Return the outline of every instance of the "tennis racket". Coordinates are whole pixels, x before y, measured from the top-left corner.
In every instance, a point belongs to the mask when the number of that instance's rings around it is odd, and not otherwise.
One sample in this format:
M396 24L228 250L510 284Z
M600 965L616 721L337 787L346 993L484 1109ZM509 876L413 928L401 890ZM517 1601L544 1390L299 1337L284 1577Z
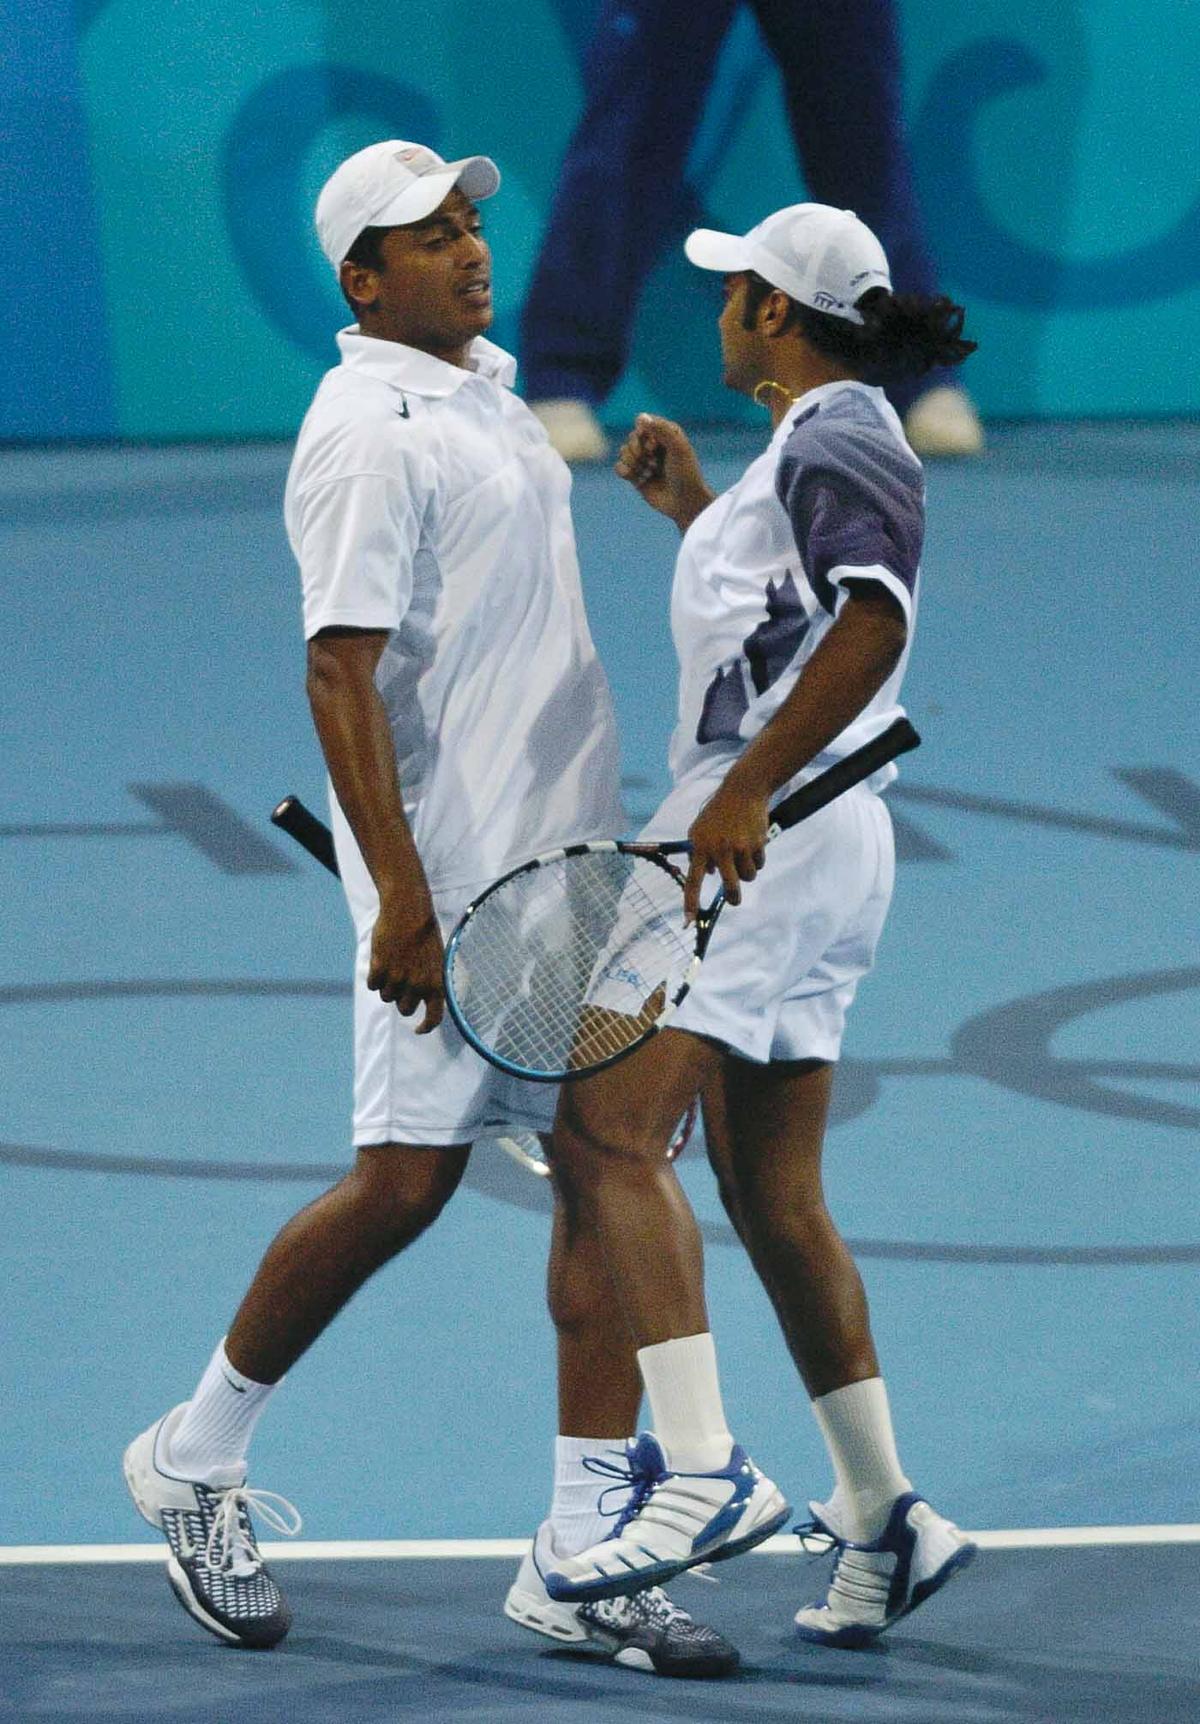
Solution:
M530 1081L561 1082L597 1072L632 1053L668 1022L691 988L725 901L720 887L689 929L683 919L684 873L672 859L690 854L687 840L656 844L607 840L573 845L544 854L509 871L469 905L447 942L445 964L446 1004L454 1022L468 1043L497 1068ZM878 736L799 788L771 811L768 843L921 742L909 720L898 719Z
M281 800L270 815L272 823L292 837L332 875L340 877L332 834L328 826L309 810L297 796L289 795ZM532 1131L500 1134L496 1139L498 1146L526 1171L543 1178L548 1177L551 1170L540 1140ZM698 1112L697 1102L693 1101L677 1126L667 1150L667 1159L672 1162L680 1156L693 1134Z

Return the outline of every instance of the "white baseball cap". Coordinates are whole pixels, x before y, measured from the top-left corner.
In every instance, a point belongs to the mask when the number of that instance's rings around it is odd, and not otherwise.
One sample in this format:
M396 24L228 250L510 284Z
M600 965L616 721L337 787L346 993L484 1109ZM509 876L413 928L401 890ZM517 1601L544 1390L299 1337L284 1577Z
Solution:
M881 244L869 228L851 212L819 204L801 203L778 210L741 237L705 228L692 231L685 243L685 255L696 266L728 274L751 270L805 306L860 324L864 321L854 303L872 287L892 288L888 263Z
M500 188L500 173L493 160L481 155L448 162L428 147L401 140L388 140L367 147L343 161L323 186L316 203L315 221L321 247L336 272L359 235L368 226L390 227L412 224L433 213L456 184L473 201L489 198Z

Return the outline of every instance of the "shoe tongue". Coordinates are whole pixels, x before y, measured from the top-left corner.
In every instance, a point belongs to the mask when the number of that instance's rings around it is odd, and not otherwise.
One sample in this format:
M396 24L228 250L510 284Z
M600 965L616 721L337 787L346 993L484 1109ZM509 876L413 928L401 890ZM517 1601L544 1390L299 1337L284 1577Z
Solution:
M633 1473L655 1476L667 1471L663 1449L653 1432L643 1432L627 1447L627 1457Z
M832 1514L830 1505L813 1500L809 1500L808 1506L814 1523L819 1531L834 1537L839 1537L843 1536L836 1525Z
M245 1467L231 1466L212 1469L202 1481L210 1490L221 1491L244 1486L247 1476Z

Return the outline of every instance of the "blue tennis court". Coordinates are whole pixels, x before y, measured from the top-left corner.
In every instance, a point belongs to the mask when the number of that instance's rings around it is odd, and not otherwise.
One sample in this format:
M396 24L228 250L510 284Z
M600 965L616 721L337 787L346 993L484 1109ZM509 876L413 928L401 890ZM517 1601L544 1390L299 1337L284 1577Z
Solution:
M279 519L287 446L9 451L0 460L11 648L0 696L8 768L0 848L4 901L3 1335L7 1488L0 1495L0 1712L17 1718L334 1719L395 1715L562 1718L1189 1719L1197 1716L1197 1270L1200 1265L1196 909L1200 847L1194 550L1200 426L1081 424L995 427L981 463L932 467L923 608L906 694L924 743L891 795L904 865L882 953L852 1018L829 1152L831 1201L864 1269L907 1471L962 1526L1010 1536L873 1654L801 1650L787 1632L815 1577L797 1548L728 1566L719 1589L687 1582L685 1602L741 1644L743 1675L717 1687L651 1681L539 1646L498 1612L513 1558L486 1552L531 1534L548 1501L553 1415L552 1331L541 1305L548 1207L543 1185L495 1146L479 1145L464 1189L434 1231L366 1289L273 1402L256 1439L254 1481L295 1501L317 1550L287 1569L298 1626L271 1659L226 1654L183 1617L153 1565L101 1547L153 1544L121 1482L120 1450L154 1416L187 1395L274 1230L343 1169L349 1155L351 931L338 888L266 821L285 791L321 807L324 779L304 700L298 588ZM675 534L601 469L576 474L576 518L593 629L617 695L631 826L662 792L675 689L666 607ZM710 1301L732 1423L800 1507L828 1487L821 1446L763 1295L732 1238L695 1145L680 1166L707 1235ZM711 481L728 484L756 447L743 431L700 438ZM356 1555L379 1541L428 1541L418 1557ZM27 1546L60 1547L53 1562L20 1560ZM472 1540L472 1553L431 1555L446 1540Z

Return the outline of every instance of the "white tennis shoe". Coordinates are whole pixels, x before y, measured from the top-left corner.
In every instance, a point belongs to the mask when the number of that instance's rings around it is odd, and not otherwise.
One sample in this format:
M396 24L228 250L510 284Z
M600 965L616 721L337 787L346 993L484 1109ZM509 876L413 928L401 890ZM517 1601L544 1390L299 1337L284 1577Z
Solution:
M631 1486L629 1497L609 1537L572 1558L557 1558L545 1575L546 1590L554 1601L577 1603L629 1595L646 1587L660 1585L685 1569L738 1555L764 1541L784 1525L791 1510L780 1492L755 1466L741 1446L734 1446L728 1465L717 1471L693 1474L669 1470L657 1439L647 1432L627 1446L627 1469L594 1463Z
M604 461L610 452L608 439L590 403L579 397L557 397L528 402L530 409L546 430L551 446L570 464Z
M283 1639L291 1624L291 1611L260 1554L249 1516L251 1508L273 1528L291 1537L301 1529L300 1516L292 1505L277 1494L246 1489L244 1469L217 1476L209 1484L186 1479L171 1469L168 1458L170 1437L188 1406L184 1402L129 1444L124 1456L124 1475L136 1507L145 1519L163 1533L169 1547L167 1578L181 1606L202 1626L221 1640L249 1648L269 1648Z
M524 1558L504 1603L505 1614L514 1622L559 1643L590 1647L624 1667L670 1677L715 1678L731 1673L739 1664L739 1652L713 1628L698 1623L658 1587L648 1587L626 1598L615 1598L580 1604L555 1603L545 1588L544 1574L562 1561L554 1548L551 1522L539 1526L532 1548Z
M835 1551L835 1560L826 1599L802 1608L795 1616L796 1629L802 1639L832 1647L854 1648L870 1644L891 1625L921 1605L974 1559L978 1547L952 1522L937 1514L923 1498L910 1491L896 1498L884 1530L875 1541L857 1543L842 1536L833 1526L826 1505L811 1502L812 1523L798 1529L804 1548Z

